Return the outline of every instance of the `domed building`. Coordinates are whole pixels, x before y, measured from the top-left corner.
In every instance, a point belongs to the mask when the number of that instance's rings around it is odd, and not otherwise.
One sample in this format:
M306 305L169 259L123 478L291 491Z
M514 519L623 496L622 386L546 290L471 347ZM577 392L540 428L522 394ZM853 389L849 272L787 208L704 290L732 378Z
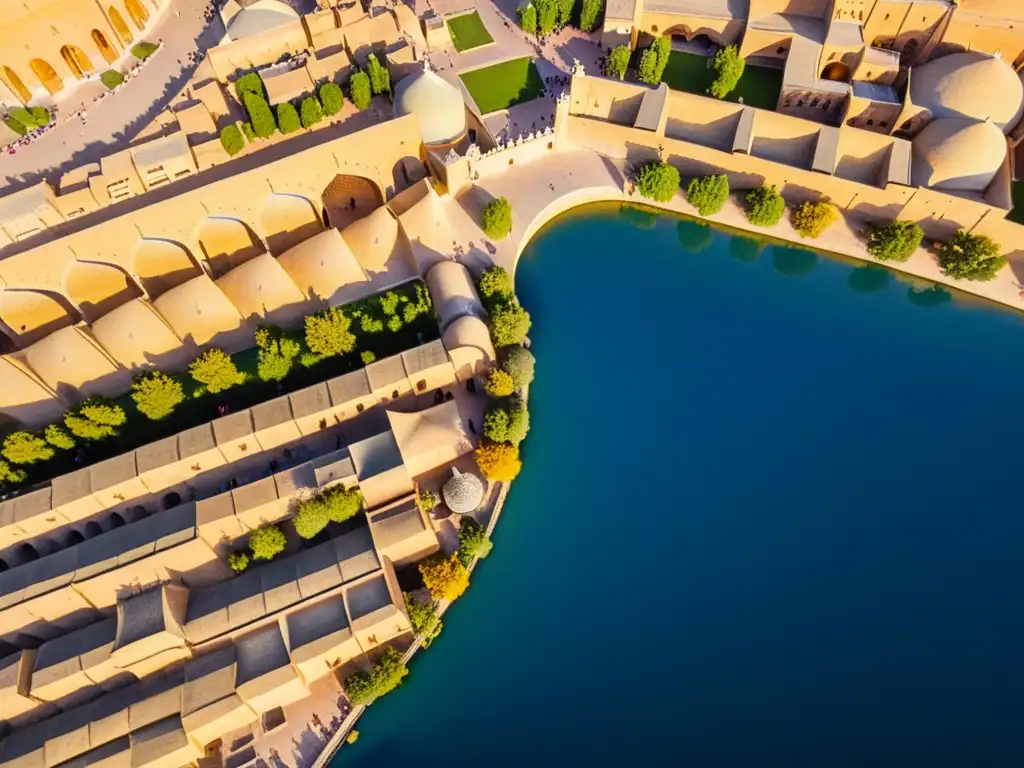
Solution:
M923 186L945 191L981 193L986 189L1002 166L1007 154L1007 141L1001 130L992 122L979 122L964 118L948 118L931 121L912 142L912 183L916 186Z
M1018 73L999 57L977 52L965 52L947 55L912 69L910 75L910 101L914 106L928 111L932 120L948 118L965 118L981 121L989 120L1005 134L1009 133L1024 113L1024 86Z
M227 43L258 35L281 25L298 20L300 16L292 7L282 0L229 0L220 12L225 25L226 33L221 43Z
M394 107L396 115L415 115L419 118L421 136L424 144L430 149L446 149L456 146L467 134L467 119L466 108L461 91L425 66L421 71L407 76L398 82L394 90Z
M476 475L469 473L463 473L453 467L452 471L453 475L442 487L442 495L445 505L455 514L468 514L476 510L482 503L485 491L483 482Z

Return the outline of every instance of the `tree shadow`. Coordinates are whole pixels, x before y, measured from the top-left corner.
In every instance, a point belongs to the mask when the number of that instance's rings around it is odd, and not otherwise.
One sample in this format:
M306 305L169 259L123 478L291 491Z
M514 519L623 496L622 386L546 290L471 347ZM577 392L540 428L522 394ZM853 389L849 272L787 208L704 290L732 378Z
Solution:
M948 303L952 300L952 294L937 284L926 288L909 287L907 291L907 297L910 302L916 306L924 308L931 308Z
M781 275L788 277L803 277L812 273L817 266L818 258L814 252L805 249L775 245L772 251L772 265L774 270Z
M875 293L886 289L892 281L892 276L886 268L870 265L868 266L854 268L849 275L847 281L848 287L856 293L865 294Z

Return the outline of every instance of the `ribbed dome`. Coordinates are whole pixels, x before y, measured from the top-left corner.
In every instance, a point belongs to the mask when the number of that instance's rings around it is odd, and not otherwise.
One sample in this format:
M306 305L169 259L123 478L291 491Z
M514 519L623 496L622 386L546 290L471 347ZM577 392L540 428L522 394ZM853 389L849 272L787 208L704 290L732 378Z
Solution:
M421 137L425 144L447 144L458 140L466 131L465 105L461 92L431 70L424 70L401 79L395 88L394 99L395 112L399 115L415 114L419 118Z
M1005 160L1007 152L1006 138L993 123L950 118L930 122L913 141L912 181L915 186L925 186L941 190L982 192L992 180Z
M226 27L226 41L235 41L259 34L273 28L300 18L298 13L286 3L279 0L257 0L249 4L241 3L244 7L231 18Z
M484 494L484 486L481 480L475 475L468 473L461 473L453 467L453 475L445 484L442 489L442 495L446 506L453 512L459 514L467 514L476 510L482 502Z
M983 121L989 119L1005 134L1010 131L1024 112L1024 87L1018 74L1001 58L977 52L965 52L948 55L912 69L910 75L910 99L914 105L928 109L934 118L971 118Z

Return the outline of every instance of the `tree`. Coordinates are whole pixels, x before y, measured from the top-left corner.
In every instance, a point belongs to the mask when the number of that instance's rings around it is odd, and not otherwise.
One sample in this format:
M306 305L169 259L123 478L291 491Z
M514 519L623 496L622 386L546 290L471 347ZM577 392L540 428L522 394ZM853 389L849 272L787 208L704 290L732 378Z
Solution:
M867 248L870 254L881 261L889 261L902 262L906 261L920 245L923 237L923 231L915 222L900 220L895 220L874 228L868 237Z
M55 424L51 424L46 427L44 431L44 438L46 442L58 449L65 450L70 450L74 448L76 443L73 437L61 427Z
M387 67L379 62L375 54L369 54L367 61L367 74L369 78L372 92L375 96L391 92L390 77L390 73Z
M536 0L537 11L538 15L538 31L541 36L547 36L553 32L558 22L559 8L557 0Z
M353 74L350 78L349 84L351 101L358 110L363 110L370 106L372 95L370 79L366 73L360 71Z
M525 403L521 398L516 397L510 400L507 407L507 412L509 417L507 435L507 441L517 446L524 440L530 428L529 413Z
M488 374L484 382L484 389L487 394L495 398L501 398L511 395L515 390L514 381L511 375L506 371L499 369L493 369Z
M474 558L484 559L490 554L493 545L484 528L472 517L465 516L460 520L459 533L459 546L458 553L460 560L467 568Z
M346 696L353 707L368 705L376 699L399 686L408 671L400 653L394 647L389 647L375 662L370 672L359 671L346 678L343 685Z
M293 339L284 336L278 328L270 326L260 326L255 333L255 340L258 351L257 376L263 381L280 381L288 375L301 352L301 345Z
M240 76L235 80L234 85L237 98L241 101L244 101L244 94L251 93L256 95L261 98L266 99L266 93L264 85L260 75L256 72L250 72Z
M321 86L318 93L320 101L323 107L323 111L326 115L331 116L336 114L342 110L344 103L343 93L340 87L331 81Z
M420 562L418 568L423 580L424 585L429 591L434 600L446 600L453 601L462 595L469 586L469 575L467 569L461 562L456 554L449 556L439 553Z
M673 198L680 185L680 176L678 170L673 166L667 163L658 161L652 161L641 167L637 176L637 188L642 196L660 202L667 202Z
M748 219L754 225L767 227L776 225L781 219L785 211L785 201L774 185L763 185L749 191L745 197L745 212Z
M556 0L557 6L557 21L556 26L562 28L566 26L570 23L575 4L575 0Z
M321 532L330 522L341 523L353 517L363 509L363 497L358 488L347 489L343 486L337 484L324 489L317 494L300 502L293 520L295 531L302 539L311 539Z
M100 79L103 85L110 90L113 90L123 83L125 78L121 72L114 70L107 70L100 75Z
M509 421L509 415L507 411L499 405L493 405L485 412L483 420L483 433L485 438L494 442L503 442L507 440Z
M710 94L716 98L723 99L735 89L745 69L745 60L739 56L737 46L730 45L717 51L714 58L713 67L717 75L710 87Z
M305 339L307 348L314 353L325 358L347 353L355 349L356 337L350 330L351 322L341 307L332 307L305 317Z
M838 217L838 212L832 204L822 201L811 202L807 201L799 205L791 214L791 218L794 229L804 238L818 238Z
M272 524L267 524L259 527L250 534L249 545L253 558L259 560L270 560L285 550L287 542L286 536L279 526Z
M239 371L233 360L224 350L217 348L210 348L198 356L189 366L189 372L193 379L204 386L208 391L215 394L244 383L246 379L245 374Z
M687 188L686 195L689 202L696 207L701 216L712 215L721 210L729 195L729 187L727 175L713 175L692 179Z
M649 84L656 85L660 83L671 52L671 41L669 37L662 36L656 39L642 54L638 70L638 77L641 81Z
M122 408L108 398L94 397L82 402L74 409L65 414L64 420L65 425L72 434L78 437L89 440L100 440L117 434L117 428L124 424L126 416Z
M422 648L426 649L441 632L443 625L437 610L437 605L432 599L424 602L414 600L411 594L405 592L404 596L410 623L414 633L420 640Z
M588 33L593 31L597 25L598 20L602 10L603 0L583 0L580 17L580 29Z
M241 132L237 125L232 124L224 127L220 133L220 141L227 154L232 157L244 150L245 142Z
M537 34L538 17L536 8L532 3L519 10L519 15L520 25L523 31L531 36Z
M518 448L510 443L496 443L484 442L475 450L475 459L480 470L490 481L509 482L515 479L522 467Z
M481 225L485 234L492 239L501 240L505 238L511 230L512 222L512 210L511 205L505 197L500 197L487 203L483 212Z
M364 365L368 365L376 361L376 356L374 352L370 350L363 350L360 354L360 358Z
M246 91L242 96L243 103L255 136L259 138L266 138L274 134L278 128L270 107L266 100L260 95Z
M286 135L294 133L300 130L301 126L301 122L297 111L291 103L285 102L276 106L276 117L279 129L282 133Z
M517 446L525 438L529 428L529 415L525 405L520 398L510 398L500 403L492 404L485 413L483 421L483 431L486 438L495 443L502 443L507 442Z
M158 45L150 42L142 41L133 46L131 50L132 55L141 60L144 61L158 49Z
M951 240L940 247L938 255L940 265L946 275L952 278L983 282L992 280L1007 261L1001 255L998 243L986 236L970 234L961 229L957 231Z
M324 118L324 113L320 103L315 97L310 96L303 99L300 106L300 117L302 127L307 129L320 122Z
M492 306L496 304L505 303L513 298L513 290L511 276L502 266L491 266L480 276L477 286L481 297L486 305Z
M250 563L250 557L248 553L244 551L237 552L232 552L227 555L227 561L230 568L237 573L241 573L247 569Z
M624 80L629 64L632 53L628 45L623 44L613 48L607 60L606 67L606 75L610 77L617 77L620 81Z
M136 405L138 411L152 420L159 420L171 414L177 405L184 401L184 394L182 386L179 382L167 375L158 371L153 370L140 373L134 377L131 396Z
M55 450L43 439L37 435L23 430L9 434L4 440L0 452L10 463L21 465L34 463L50 459L55 454Z
M495 345L499 347L514 345L521 345L528 333L531 325L530 315L516 300L494 308L490 314L490 328L492 339Z
M14 484L22 483L27 477L27 471L13 467L6 461L0 459L0 485L4 486Z
M254 142L256 139L255 133L250 122L245 122L241 124L241 130L247 141L250 143Z
M521 390L533 381L535 373L535 358L529 350L519 345L504 348L501 369L511 377L515 390Z
M419 509L424 513L428 513L435 509L440 504L441 500L439 495L428 490L420 490L416 498L416 503Z

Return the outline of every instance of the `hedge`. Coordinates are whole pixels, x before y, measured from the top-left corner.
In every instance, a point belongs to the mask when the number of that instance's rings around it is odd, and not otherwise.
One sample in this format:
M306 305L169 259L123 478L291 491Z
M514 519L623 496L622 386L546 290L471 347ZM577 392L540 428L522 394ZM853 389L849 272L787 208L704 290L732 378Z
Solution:
M113 90L124 82L124 75L118 71L112 70L107 70L101 74L100 79L104 86L111 90Z
M245 92L242 96L243 103L250 120L255 136L259 138L267 138L273 135L277 129L277 125L270 107L265 99L251 92Z
M141 60L144 61L148 58L158 49L158 45L150 42L143 41L132 47L131 51L132 55Z
M292 104L286 102L276 106L277 123L281 132L286 135L299 131L302 126L299 116L295 108Z
M232 124L224 127L221 131L220 136L220 140L223 147L229 156L234 156L241 152L244 148L245 142L240 129L236 125Z
M319 90L319 98L323 108L323 112L329 116L334 115L342 110L344 100L341 88L335 83L329 82L322 85Z

